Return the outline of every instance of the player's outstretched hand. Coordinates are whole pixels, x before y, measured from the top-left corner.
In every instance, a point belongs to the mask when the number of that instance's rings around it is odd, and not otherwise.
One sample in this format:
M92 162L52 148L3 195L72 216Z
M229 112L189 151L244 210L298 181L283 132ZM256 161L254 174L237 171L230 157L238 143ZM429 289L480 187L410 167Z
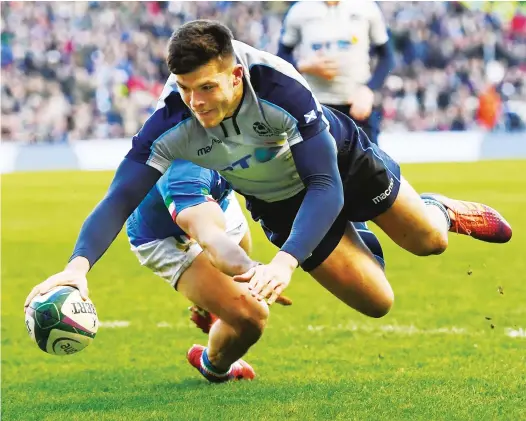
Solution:
M368 86L360 85L354 89L348 101L350 108L350 115L353 119L360 120L366 120L371 115L374 103L374 93Z
M60 286L71 286L78 289L83 300L87 300L89 292L86 275L89 269L89 264L85 258L78 257L69 264L64 271L58 273L50 277L33 288L27 297L24 304L24 312L34 297L38 295L43 295L55 287Z
M292 274L297 265L297 261L291 256L283 252L278 252L278 255L268 265L259 265L252 268L244 274L240 275L234 276L234 281L241 282L249 282L249 290L253 296L260 300L266 299L268 304L270 305L277 301L282 292L289 284L291 280Z

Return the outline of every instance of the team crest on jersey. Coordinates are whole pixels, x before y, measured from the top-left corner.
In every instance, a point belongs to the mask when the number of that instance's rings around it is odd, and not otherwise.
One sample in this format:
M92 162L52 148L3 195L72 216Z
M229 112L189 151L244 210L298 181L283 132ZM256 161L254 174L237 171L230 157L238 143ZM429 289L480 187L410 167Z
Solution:
M269 137L274 135L274 133L272 129L268 126L261 122L257 121L253 124L253 128L256 133L260 136L267 136Z

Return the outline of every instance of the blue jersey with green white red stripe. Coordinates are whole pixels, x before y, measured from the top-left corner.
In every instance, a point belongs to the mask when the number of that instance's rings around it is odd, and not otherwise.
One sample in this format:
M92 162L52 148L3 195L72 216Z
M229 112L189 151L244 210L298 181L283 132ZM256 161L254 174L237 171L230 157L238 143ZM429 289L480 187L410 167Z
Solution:
M188 239L186 234L175 222L177 214L187 208L209 201L216 201L224 211L228 206L228 195L231 191L230 185L215 171L202 168L188 161L176 160L159 180L128 219L126 226L128 236L132 244L136 246L158 239L174 237L180 242L185 244Z

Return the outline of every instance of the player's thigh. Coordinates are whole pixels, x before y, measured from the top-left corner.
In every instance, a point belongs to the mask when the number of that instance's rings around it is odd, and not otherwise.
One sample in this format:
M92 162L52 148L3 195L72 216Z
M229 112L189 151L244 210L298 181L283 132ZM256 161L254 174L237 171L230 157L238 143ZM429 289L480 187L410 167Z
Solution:
M200 253L192 262L180 277L177 283L177 290L195 304L215 314L222 320L233 326L246 322L253 323L259 325L268 318L268 305L263 301L257 301L248 291L248 284L234 282L231 277L227 276L212 265L204 253Z
M344 235L332 253L317 267L309 272L319 283L334 295L349 306L371 317L380 317L388 313L394 301L394 294L382 268L373 255L365 245L352 225L348 222Z
M420 196L408 182L405 178L401 177L399 190L395 200L391 206L384 212L372 220L396 243L407 250L415 254L422 255L426 255L447 247L447 235L444 237L444 229L438 229L436 220L432 218L429 211Z
M153 241L131 249L141 264L163 279L194 303L218 316L229 323L235 325L245 321L259 323L268 317L268 306L263 302L259 302L248 293L247 288L248 284L237 283L213 266L203 253L201 247L195 242L183 246L172 237Z
M239 246L248 254L250 254L252 250L252 241L251 234L249 229L246 230L245 234L239 243Z
M156 275L160 277L175 288L179 278L186 268L190 265L192 261L202 250L195 242L183 243L178 241L173 237L169 237L162 239L158 239L136 246L131 245L131 249L137 258L140 264L150 270Z

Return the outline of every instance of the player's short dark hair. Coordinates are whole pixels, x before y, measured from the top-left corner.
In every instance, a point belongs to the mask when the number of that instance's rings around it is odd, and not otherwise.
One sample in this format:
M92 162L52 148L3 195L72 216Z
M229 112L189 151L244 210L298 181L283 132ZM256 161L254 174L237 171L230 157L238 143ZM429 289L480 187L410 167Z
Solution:
M171 73L176 74L185 74L193 71L215 58L226 59L234 56L234 52L232 43L233 35L229 28L217 21L207 20L194 20L184 24L174 31L168 43L168 53L166 62Z

